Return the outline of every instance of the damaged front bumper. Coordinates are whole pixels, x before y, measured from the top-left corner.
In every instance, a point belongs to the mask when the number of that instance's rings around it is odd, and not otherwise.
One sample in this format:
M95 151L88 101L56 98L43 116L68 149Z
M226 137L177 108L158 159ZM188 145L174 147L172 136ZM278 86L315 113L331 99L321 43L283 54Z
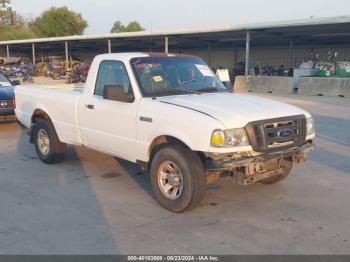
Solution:
M308 154L315 148L311 141L299 147L297 147L275 152L267 153L256 156L240 158L235 158L225 157L217 159L208 159L205 164L206 170L209 171L219 171L232 170L241 167L249 166L253 163L257 163L264 162L275 159L282 159L292 157L293 161L299 163L304 162L307 158Z
M291 161L298 163L306 161L309 153L315 148L311 141L299 147L287 149L276 152L267 153L256 156L236 158L232 157L212 158L208 158L205 165L208 174L207 179L208 183L213 182L221 176L225 176L229 175L233 177L234 182L244 186L246 186L267 178L279 175L283 175L286 171L286 165L292 165Z

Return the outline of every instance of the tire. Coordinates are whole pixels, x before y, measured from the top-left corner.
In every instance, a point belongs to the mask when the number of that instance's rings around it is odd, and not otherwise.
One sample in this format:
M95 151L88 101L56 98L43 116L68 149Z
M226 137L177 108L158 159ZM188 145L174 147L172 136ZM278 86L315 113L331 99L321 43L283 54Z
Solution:
M64 143L60 142L56 132L52 124L49 120L38 119L34 127L34 141L35 147L37 154L41 161L47 164L55 164L63 161L65 156L65 152L66 146ZM39 140L45 140L45 135L48 140L43 145ZM45 151L44 149L48 147ZM42 137L42 139L39 138Z
M59 80L60 78L60 73L56 72L52 73L52 78L55 80Z
M151 182L154 193L157 200L163 207L172 212L180 213L194 208L200 204L206 193L206 186L207 188L206 178L202 162L197 154L181 145L174 144L161 148L155 155L151 163ZM165 191L163 183L166 185L171 185L170 181L174 182L175 178L169 178L174 174L166 173L169 179L161 179L161 171L164 167L166 170L169 166L180 172L173 171L174 173L178 173L180 178L179 180L180 186L177 187L176 195L173 200L169 198L171 191L174 192L176 186L166 192Z
M281 166L284 167L284 170L282 174L266 178L260 181L258 181L259 183L267 185L276 183L285 179L290 173L292 169L293 165L293 163L291 159L289 158L285 159L282 159L281 162Z

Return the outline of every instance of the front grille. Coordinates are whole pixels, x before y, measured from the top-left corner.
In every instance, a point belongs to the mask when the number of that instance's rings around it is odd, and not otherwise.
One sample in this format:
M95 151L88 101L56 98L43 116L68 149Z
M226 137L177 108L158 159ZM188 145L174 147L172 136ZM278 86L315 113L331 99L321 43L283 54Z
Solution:
M0 100L0 110L1 108L4 109L5 108L9 108L13 107L13 103L12 100ZM7 103L7 106L3 107L5 106L2 106L3 102Z
M306 137L306 120L304 115L298 115L296 116L286 117L266 120L253 122L249 123L245 128L250 142L252 146L254 151L259 152L271 152L299 146L305 143Z

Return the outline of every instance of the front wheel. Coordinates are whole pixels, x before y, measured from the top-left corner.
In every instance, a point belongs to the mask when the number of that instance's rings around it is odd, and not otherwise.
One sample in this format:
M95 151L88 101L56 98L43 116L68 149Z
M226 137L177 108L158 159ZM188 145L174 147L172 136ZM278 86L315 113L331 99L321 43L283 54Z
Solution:
M194 208L199 205L206 193L206 179L203 165L199 157L195 153L181 145L172 145L163 148L158 151L154 157L151 164L151 184L157 200L161 205L170 211L179 213Z
M292 169L293 165L293 163L291 159L289 158L285 158L287 159L282 159L280 160L280 164L283 169L283 170L282 174L281 174L263 179L264 180L259 181L259 183L267 185L276 183L280 181L285 179L290 173Z
M47 164L53 164L58 163L63 161L65 154L66 145L64 143L60 142L55 130L53 126L50 121L42 119L38 119L34 127L34 141L37 154L39 156L40 160Z

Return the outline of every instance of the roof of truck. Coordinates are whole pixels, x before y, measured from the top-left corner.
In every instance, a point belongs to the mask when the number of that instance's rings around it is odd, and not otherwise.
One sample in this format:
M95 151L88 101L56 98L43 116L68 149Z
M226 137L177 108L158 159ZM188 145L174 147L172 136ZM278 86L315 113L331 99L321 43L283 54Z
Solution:
M130 59L138 57L196 57L196 56L184 54L171 53L157 52L121 52L119 53L103 54L96 56L104 59L119 59L121 58L126 59Z

